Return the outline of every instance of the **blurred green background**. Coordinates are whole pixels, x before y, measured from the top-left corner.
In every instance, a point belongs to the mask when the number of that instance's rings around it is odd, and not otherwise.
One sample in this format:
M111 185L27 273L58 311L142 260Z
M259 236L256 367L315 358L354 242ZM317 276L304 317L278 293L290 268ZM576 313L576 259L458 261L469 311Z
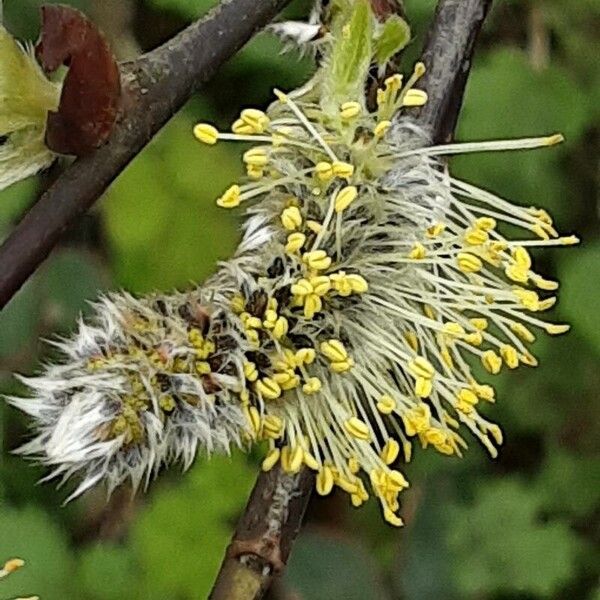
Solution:
M499 401L487 413L502 425L507 435L499 459L493 462L475 442L464 460L420 452L406 470L412 486L403 496L404 530L385 526L374 501L359 511L352 510L345 495L313 500L285 578L271 596L280 600L417 600L434 599L515 600L560 599L599 600L600 481L599 422L600 357L598 199L600 128L600 3L596 0L498 0L480 41L458 131L459 140L564 132L567 143L551 151L473 156L453 160L455 173L522 203L540 205L553 212L561 232L582 234L582 247L545 253L538 259L547 274L560 278L564 285L553 317L573 324L569 335L537 342L541 368L497 378ZM288 89L303 81L312 68L308 62L280 54L277 40L261 35L222 70L217 78L180 113L122 175L100 203L68 233L47 262L0 315L0 392L19 391L11 372L32 372L48 352L41 339L73 329L78 315L101 290L123 287L136 292L167 290L201 280L233 251L240 222L214 206L214 197L242 172L236 147L203 148L192 139L191 127L198 120L210 120L225 128L244 105L267 103L272 86ZM63 508L65 493L48 484L35 485L43 471L9 454L26 436L26 420L0 402L0 562L14 555L27 559L28 567L0 584L0 598L37 593L45 600L192 600L206 597L238 513L243 506L257 471L258 458L237 455L230 459L201 460L184 476L174 471L163 475L146 494L133 499L123 490L108 501L99 490ZM125 58L160 43L208 8L209 0L74 0L68 3L87 11L108 34L118 54ZM16 186L0 194L0 238L4 237L44 184L42 177ZM5 25L20 38L36 39L40 0L4 0ZM406 54L405 69L411 69L434 6L434 0L407 0L405 4L416 39ZM287 13L299 17L308 11L308 3L295 3Z

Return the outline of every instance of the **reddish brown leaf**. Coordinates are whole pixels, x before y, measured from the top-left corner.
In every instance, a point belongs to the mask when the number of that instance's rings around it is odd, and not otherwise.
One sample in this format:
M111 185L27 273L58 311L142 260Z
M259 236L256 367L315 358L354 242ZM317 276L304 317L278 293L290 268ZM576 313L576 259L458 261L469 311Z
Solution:
M58 112L48 113L46 140L48 147L59 153L81 156L89 153L106 142L111 133L119 111L121 95L120 75L116 61L103 35L85 15L73 8L61 5L44 5L42 9L42 26L40 40L36 47L36 55L45 72L53 72L63 64L69 67L63 86Z

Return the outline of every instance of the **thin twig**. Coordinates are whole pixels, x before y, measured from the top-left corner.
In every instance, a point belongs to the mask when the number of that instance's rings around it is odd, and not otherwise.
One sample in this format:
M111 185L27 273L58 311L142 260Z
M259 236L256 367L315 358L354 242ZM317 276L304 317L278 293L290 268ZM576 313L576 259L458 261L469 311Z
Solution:
M314 486L314 477L306 467L297 475L289 475L277 467L268 472L260 474L228 548L211 595L211 600L260 600L285 565L298 532ZM475 42L492 0L440 0L422 55L428 73L419 86L427 92L429 99L424 108L413 112L409 116L423 128L435 143L451 137L457 120L469 71Z
M4 307L20 287L50 253L64 231L94 203L127 165L144 147L158 131L183 105L198 88L212 77L220 66L246 43L255 32L269 22L290 0L230 0L222 3L202 19L193 24L164 45L132 62L122 64L123 82L127 95L126 108L108 143L90 155L79 159L69 166L28 212L0 248L0 308Z

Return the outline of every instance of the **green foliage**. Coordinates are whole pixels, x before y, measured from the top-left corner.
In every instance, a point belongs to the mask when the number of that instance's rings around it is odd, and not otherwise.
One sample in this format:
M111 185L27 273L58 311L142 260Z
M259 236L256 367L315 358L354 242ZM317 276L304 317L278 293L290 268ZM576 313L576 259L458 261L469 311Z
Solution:
M384 24L381 33L377 39L375 45L374 57L378 65L383 65L408 44L411 36L411 31L407 22L397 15L391 15Z
M76 584L81 596L89 600L116 600L142 598L136 590L135 580L136 566L129 548L105 544L99 544L83 551L79 557Z
M566 523L557 520L545 522L541 519L539 497L519 481L507 478L501 481L490 481L479 489L473 504L452 508L449 520L450 524L449 542L455 561L454 565L455 579L462 597L475 596L487 590L547 595L566 583L572 571L578 547L577 539Z
M156 493L149 505L138 518L131 533L131 545L142 570L141 597L147 600L162 600L167 597L202 598L207 596L231 534L231 524L242 507L254 479L254 472L247 465L243 456L237 455L233 458L215 457L191 470L176 488L167 488Z
M600 356L600 332L598 312L594 310L582 310L582 303L588 300L599 297L600 291L600 282L597 276L594 276L600 263L600 243L594 242L588 243L584 241L583 247L579 249L576 256L572 255L561 266L561 277L568 276L568 284L563 291L561 302L561 313L592 346L597 356Z
M388 597L383 590L375 565L364 549L348 541L337 540L322 534L306 532L296 544L286 575L286 584L298 597L314 600L329 600L333 598L348 600L384 600ZM320 560L314 560L317 555Z
M44 600L63 600L70 597L69 593L74 563L65 533L55 525L46 513L32 506L21 510L3 507L0 513L0 562L14 557L25 558L28 566L2 582L0 589L3 597L32 595L34 592L43 595Z
M184 115L176 118L132 165L109 192L104 213L106 229L115 261L116 280L127 289L140 292L158 288L167 289L200 280L214 270L218 260L226 258L232 251L237 238L234 220L227 222L214 201L241 170L226 146L221 145L211 148L202 147L191 135L192 122Z

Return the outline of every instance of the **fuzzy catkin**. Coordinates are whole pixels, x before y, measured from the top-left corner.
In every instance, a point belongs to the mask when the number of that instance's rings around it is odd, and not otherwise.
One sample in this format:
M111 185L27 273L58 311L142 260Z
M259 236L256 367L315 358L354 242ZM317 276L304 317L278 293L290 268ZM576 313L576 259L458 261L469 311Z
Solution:
M561 141L559 136L520 140L428 146L424 133L400 116L403 107L425 103L427 94L415 87L425 68L420 62L404 86L399 75L388 78L377 94L377 108L370 112L364 95L337 99L332 89L365 89L367 70L359 84L333 86L336 40L310 84L288 95L278 91L269 110L245 109L227 134L206 123L195 127L196 138L209 145L232 139L256 143L244 156L248 179L227 189L217 202L223 208L245 207L244 237L236 253L213 277L191 292L135 298L127 294L113 294L98 301L94 316L72 338L55 343L64 355L63 363L48 366L39 377L23 378L33 398L10 398L10 402L33 417L36 436L20 450L52 467L51 475L66 479L76 473L82 480L73 497L102 480L112 489L129 478L135 487L146 483L162 465L180 460L187 468L199 452L228 452L233 445L245 448L262 441L268 446L262 469L277 465L294 474L304 465L316 471L316 491L325 496L336 486L346 491L355 507L374 494L388 523L400 525L398 494L408 483L396 465L411 460L414 442L447 455L460 455L467 445L463 432L469 430L495 457L503 432L483 415L496 395L481 374L537 364L529 349L536 328L551 334L566 332L567 326L548 324L535 314L552 306L555 284L534 272L527 247L576 243L576 237L559 237L548 214L542 209L520 207L451 176L438 157L448 153L544 147ZM517 239L504 237L505 225L518 226L524 234Z

